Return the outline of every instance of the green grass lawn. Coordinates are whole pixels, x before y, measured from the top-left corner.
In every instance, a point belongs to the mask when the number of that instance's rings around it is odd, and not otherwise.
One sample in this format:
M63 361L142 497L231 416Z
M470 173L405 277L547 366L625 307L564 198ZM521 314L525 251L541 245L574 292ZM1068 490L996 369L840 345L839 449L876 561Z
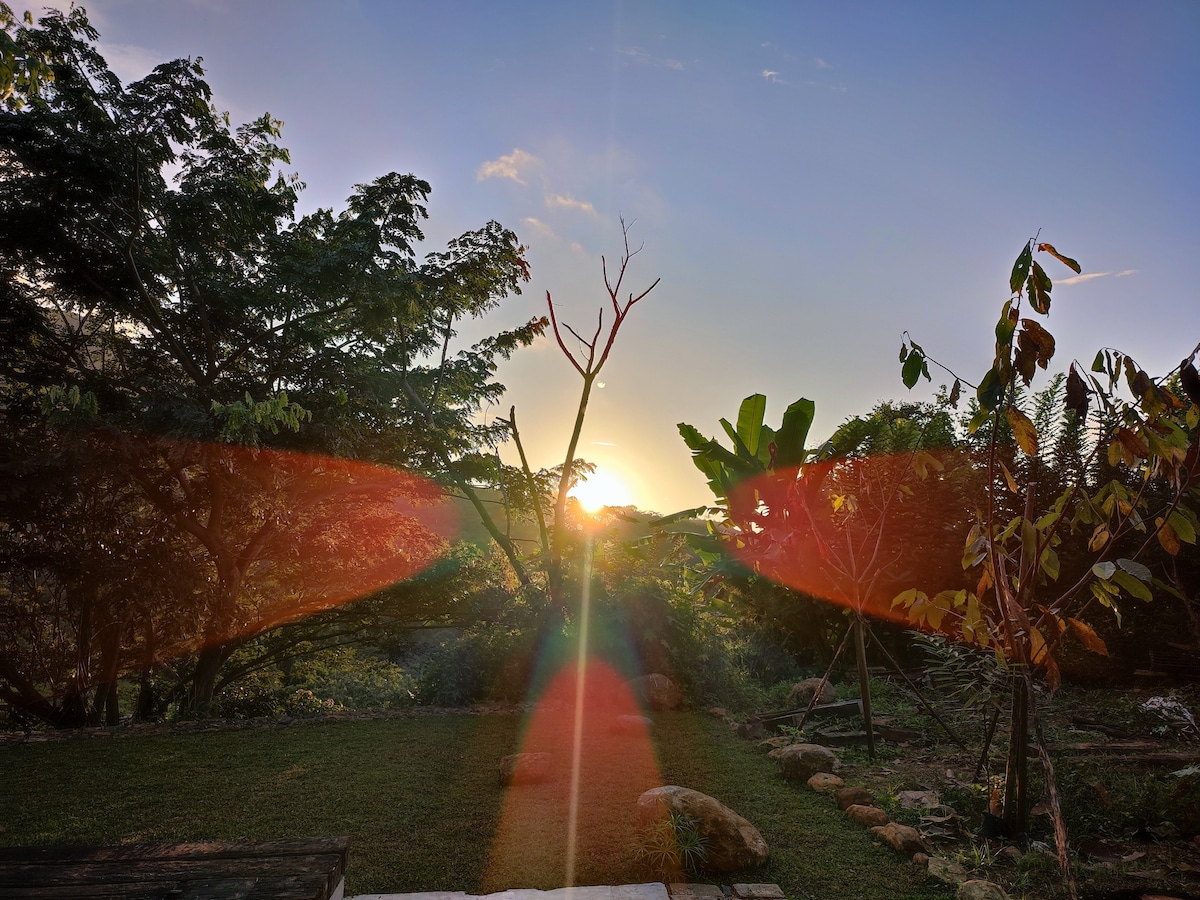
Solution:
M518 887L550 888L563 885L566 776L550 784L501 789L496 778L499 758L522 748L523 736L537 732L511 715L450 715L400 719L327 723L290 728L62 741L0 748L0 844L21 845L349 835L348 892L459 890L475 893ZM757 825L770 846L771 858L765 867L722 879L779 883L790 898L946 898L950 890L926 882L904 858L876 844L872 834L837 812L829 799L778 777L774 764L715 720L696 713L656 714L652 748L641 755L656 760L662 775L636 770L637 740L603 765L585 763L576 870L578 883L628 883L652 879L632 854L633 805L649 778L693 788L716 797Z

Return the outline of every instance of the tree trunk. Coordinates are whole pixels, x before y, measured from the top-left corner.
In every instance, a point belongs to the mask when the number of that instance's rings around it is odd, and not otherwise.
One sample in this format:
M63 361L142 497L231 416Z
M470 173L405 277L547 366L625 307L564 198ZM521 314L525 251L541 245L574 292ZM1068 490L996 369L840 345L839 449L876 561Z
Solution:
M866 622L862 616L858 615L855 624L855 639L856 659L859 678L864 727L866 734L868 754L873 759L875 755L875 741L868 670L866 652Z
M1010 733L1005 774L1004 821L1008 838L1014 840L1028 833L1029 798L1028 791L1029 700L1026 680L1020 672L1011 676L1012 694L1010 717Z

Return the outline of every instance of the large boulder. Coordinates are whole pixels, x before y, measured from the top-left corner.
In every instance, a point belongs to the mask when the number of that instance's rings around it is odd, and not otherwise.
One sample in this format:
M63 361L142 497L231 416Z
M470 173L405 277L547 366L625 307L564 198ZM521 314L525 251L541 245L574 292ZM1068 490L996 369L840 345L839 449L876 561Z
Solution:
M775 757L781 773L785 778L806 781L818 772L833 772L838 759L830 749L819 745L802 743L788 746L780 749Z
M793 686L787 700L787 707L792 708L807 707L819 690L821 694L816 701L817 704L833 702L836 698L836 692L834 686L827 680L822 687L822 679L814 677L800 681Z
M678 709L683 704L683 696L681 690L666 676L658 673L654 673L630 680L627 685L633 695L643 702L649 709L659 711Z
M705 840L704 867L715 872L731 872L760 865L767 861L769 853L768 846L757 828L745 819L715 799L698 791L674 785L669 785L652 789L642 794L637 801L636 816L639 825L650 825L662 821L673 812L683 816L694 822L701 837Z

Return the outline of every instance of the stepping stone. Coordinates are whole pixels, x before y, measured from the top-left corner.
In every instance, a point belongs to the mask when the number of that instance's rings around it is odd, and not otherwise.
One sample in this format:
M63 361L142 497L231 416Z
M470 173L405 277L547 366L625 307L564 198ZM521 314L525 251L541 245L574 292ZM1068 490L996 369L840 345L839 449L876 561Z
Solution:
M733 896L739 900L785 900L785 896L778 884L760 883L754 884L734 883L732 887Z
M673 883L667 886L671 900L724 900L724 894L719 885L692 883Z

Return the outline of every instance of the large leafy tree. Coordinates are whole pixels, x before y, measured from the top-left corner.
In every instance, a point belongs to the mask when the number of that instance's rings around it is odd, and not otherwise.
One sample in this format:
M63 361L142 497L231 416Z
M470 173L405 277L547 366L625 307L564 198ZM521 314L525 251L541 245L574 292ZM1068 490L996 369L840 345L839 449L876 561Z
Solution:
M341 498L363 496L377 475L310 464L303 478L290 462L271 474L230 445L280 448L401 466L451 486L470 498L520 574L520 560L479 501L477 486L490 476L489 447L506 427L478 425L474 414L504 390L493 378L498 361L534 339L547 325L541 317L455 353L456 328L463 320L484 315L529 277L516 235L494 222L451 241L444 251L417 258L429 184L394 172L355 188L344 211L296 215L301 182L281 171L289 156L279 142L281 123L266 115L236 128L214 106L198 60L165 62L141 80L123 86L96 49L97 34L80 8L20 25L0 6L0 412L34 443L7 445L8 463L32 459L38 424L57 429L43 471L23 471L24 483L50 483L69 455L68 435L87 435L89 459L105 459L104 477L137 487L141 513L173 536L171 552L201 561L208 587L186 593L203 640L192 675L192 704L205 709L232 648L222 639L260 603L249 580L269 570L276 586L298 551L280 497L311 527L334 528L324 509ZM29 533L54 531L53 517L26 521ZM98 484L99 471L84 467L74 474Z

